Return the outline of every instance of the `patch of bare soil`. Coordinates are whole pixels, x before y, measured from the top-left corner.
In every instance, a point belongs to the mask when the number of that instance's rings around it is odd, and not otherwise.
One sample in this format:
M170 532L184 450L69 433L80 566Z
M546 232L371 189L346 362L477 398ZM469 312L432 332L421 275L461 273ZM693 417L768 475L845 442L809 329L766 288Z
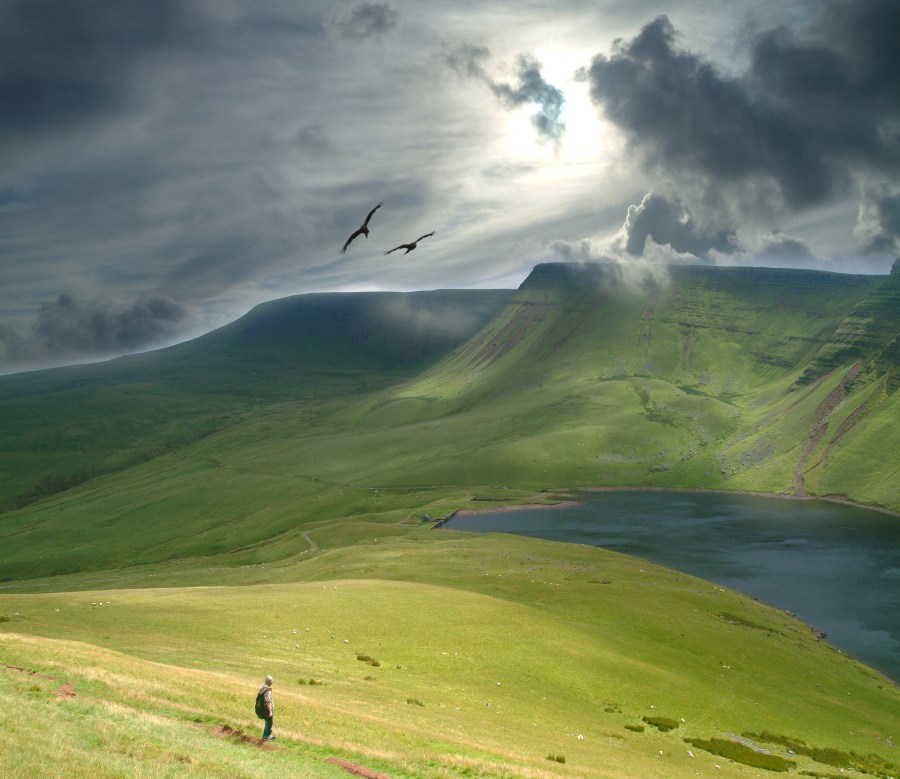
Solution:
M56 681L56 677L40 673L36 671L30 670L20 667L7 664L4 663L2 667L22 673L26 673L30 675L49 680Z
M271 750L277 750L276 746L265 740L260 737L252 736L245 733L240 729L234 728L227 724L210 729L214 734L221 737L231 739L256 746L262 749Z
M37 672L37 671L25 669L25 668L4 663L1 666L7 669L39 678L57 682L57 677ZM61 699L70 699L76 697L74 686L71 682L67 682L55 691L56 696Z
M388 774L379 773L353 763L343 760L335 758L329 758L326 762L340 767L351 774L363 777L366 779L392 779Z
M464 355L469 358L472 364L483 364L488 365L512 349L540 322L546 317L544 307L532 304L523 304L508 323L504 327L485 342L473 342ZM473 351L480 346L480 351Z
M813 467L806 468L806 464L812 452L828 432L828 418L835 409L843 402L847 395L846 386L861 372L861 363L856 363L815 411L808 441L795 467L794 481L795 495L801 497L805 497L805 474L820 464L830 450L830 446ZM841 437L847 432L840 432Z

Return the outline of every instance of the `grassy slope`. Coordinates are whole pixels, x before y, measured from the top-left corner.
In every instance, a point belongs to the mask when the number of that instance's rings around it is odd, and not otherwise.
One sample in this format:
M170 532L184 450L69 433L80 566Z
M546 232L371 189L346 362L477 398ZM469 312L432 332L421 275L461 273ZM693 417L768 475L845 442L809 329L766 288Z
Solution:
M381 419L408 422L407 433L420 442L441 434L434 417L453 425L458 457L420 458L420 467L403 471L413 483L473 483L472 474L489 474L499 483L536 487L617 484L746 489L779 493L842 494L862 502L900 509L900 493L890 487L898 466L896 458L866 458L865 436L881 435L883 451L900 450L896 420L896 394L883 371L856 372L854 382L844 382L853 360L799 389L793 384L858 300L867 297L884 279L751 269L674 268L669 279L623 278L614 270L574 270L559 266L539 266L506 311L478 336L417 380L380 394L359 419L374 425ZM806 451L810 436L817 436L818 451ZM492 445L481 442L483 430L490 429ZM813 470L815 478L799 478Z
M537 489L604 484L650 484L796 491L799 472L804 488L893 505L891 457L869 462L873 442L890 452L898 399L876 370L848 381L853 364L843 364L803 387L791 388L850 310L879 280L857 278L842 286L825 273L787 277L797 286L779 303L785 278L739 271L729 276L704 269L675 270L673 280L569 275L541 266L508 307L477 336L415 379L371 365L354 379L356 389L384 374L395 385L374 393L327 397L317 373L305 399L279 394L210 435L137 466L96 479L0 518L0 568L11 592L73 590L81 594L2 595L0 661L73 681L80 694L74 701L54 702L54 682L0 667L4 712L24 690L50 724L58 750L7 719L3 731L11 746L104 776L98 750L110 749L124 772L177 776L181 758L189 775L249 775L247 747L214 737L201 723L249 726L246 686L270 668L284 681L282 733L291 737L269 764L274 774L335 775L323 758L339 753L396 776L690 776L718 762L725 777L760 773L698 750L692 760L681 738L767 730L838 750L893 755L883 740L897 728L897 689L826 646L786 615L702 583L597 550L510 538L473 538L396 523L426 512L439 517L474 495L510 502L529 499ZM687 721L670 734L626 730L656 712ZM319 617L305 641L287 637L297 614ZM129 605L127 614L88 605L101 598ZM200 696L185 693L185 668L195 668ZM147 591L134 588L216 585L222 589ZM354 658L358 650L383 661L376 670ZM296 686L300 677L322 678L324 687ZM266 641L247 627L272 623L265 633ZM547 760L546 754L565 754L565 767Z
M0 518L0 565L7 580L221 554L261 544L270 549L315 523L355 515L425 511L437 500L447 509L472 494L513 499L543 489L612 485L686 486L794 493L843 494L861 502L900 508L896 486L897 458L883 455L900 450L896 420L898 396L878 374L865 380L848 365L792 391L793 383L847 312L881 280L857 276L839 285L832 274L716 269L672 269L672 279L623 278L613 269L574 270L565 266L540 266L511 303L475 337L416 378L373 394L281 400L253 411L221 431L127 471L105 476ZM777 292L792 283L787 308Z
M315 401L371 392L417 373L477 330L499 310L512 293L505 290L442 290L416 293L367 293L304 295L262 304L235 322L203 337L166 349L103 363L0 377L0 510L21 506L103 474L116 472L183 446L234 424L253 410L283 400Z
M133 589L3 597L3 609L11 620L0 625L0 696L8 713L23 696L45 717L43 733L33 733L12 718L2 727L0 769L13 776L15 748L43 755L47 725L67 747L50 759L63 771L82 759L85 776L112 752L121 773L137 766L148 775L249 775L248 751L214 737L211 727L256 728L250 705L257 677L268 671L276 677L277 729L284 748L264 770L323 777L325 757L338 756L397 777L498 776L677 777L709 774L718 763L723 776L753 776L759 772L694 748L694 759L682 739L767 731L819 746L892 760L893 750L885 741L896 724L897 688L816 640L809 629L788 616L733 593L616 553L525 539L417 530L385 539L383 525L361 523L339 528L344 546L332 549L328 530L314 534L326 548L263 569L220 571L218 576L303 580L296 583L178 589ZM674 719L680 727L664 735L642 721L654 715ZM55 702L54 693L68 681L79 697ZM798 769L837 770L801 757ZM565 768L546 759L548 754L566 756ZM8 666L22 667L56 680L25 674ZM378 660L377 668L356 658L360 655Z

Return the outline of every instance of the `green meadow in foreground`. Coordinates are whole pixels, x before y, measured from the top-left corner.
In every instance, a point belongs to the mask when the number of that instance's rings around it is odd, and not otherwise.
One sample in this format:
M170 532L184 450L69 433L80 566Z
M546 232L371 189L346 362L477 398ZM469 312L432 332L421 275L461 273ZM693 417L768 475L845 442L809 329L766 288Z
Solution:
M818 641L810 629L787 615L713 585L611 552L534 540L412 528L392 536L390 526L351 523L355 543L298 554L293 560L209 573L212 580L261 578L295 582L241 586L109 589L3 597L7 617L0 644L4 728L0 728L0 773L16 777L18 755L44 755L46 775L250 776L262 775L329 776L332 757L395 777L501 776L672 777L701 775L752 776L760 771L685 742L724 738L745 740L804 769L832 776L847 762L880 777L894 775L897 689L884 678ZM260 735L251 703L262 674L276 677L276 752L227 734ZM818 760L750 735L766 733L822 750ZM675 728L667 731L648 723L673 720ZM565 766L546 758L564 755Z
M607 551L520 538L431 530L423 515L440 518L461 507L559 501L574 487L619 486L689 487L833 497L898 511L900 274L878 277L754 269L673 268L664 276L606 266L539 266L518 291L309 296L267 304L227 328L170 349L104 364L0 379L0 597L0 776L347 776L350 769L393 777L620 777L897 775L898 689L891 681L833 649L791 616L705 582ZM260 745L251 701L264 674L276 676L276 743Z

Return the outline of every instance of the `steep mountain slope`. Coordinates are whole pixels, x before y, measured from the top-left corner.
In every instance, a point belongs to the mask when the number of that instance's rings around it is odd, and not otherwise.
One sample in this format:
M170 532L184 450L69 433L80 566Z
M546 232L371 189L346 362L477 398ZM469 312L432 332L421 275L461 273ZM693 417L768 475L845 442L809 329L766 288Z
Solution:
M0 377L0 510L10 508L171 451L236 423L249 410L270 403L301 399L313 401L370 392L415 374L482 327L508 300L511 290L439 290L413 293L362 293L302 295L262 304L234 323L194 340L165 349L101 363Z
M882 286L883 278L790 270L677 266L661 269L598 265L556 265L538 265L504 313L444 365L470 385L493 369L489 381L503 384L505 374L535 375L564 361L587 363L603 378L637 375L662 378L713 396L729 396L751 391L804 365L829 339L851 309Z
M846 315L799 379L798 384L807 384L830 370L852 361L857 363L867 373L887 376L887 390L892 391L900 387L900 374L896 369L900 361L900 346L897 341L900 330L900 260L894 263L891 274L881 283L871 289Z
M496 440L486 447L461 435L459 441L473 472L483 471L482 456L491 458L507 483L561 485L647 484L760 490L789 494L841 494L866 503L900 507L895 481L898 459L880 453L900 450L897 434L896 357L889 345L896 342L898 328L894 303L897 275L878 277L777 269L673 267L664 272L615 266L539 265L504 311L476 336L417 380L387 391L368 407L368 420L403 418L397 408L407 409L407 423L449 413L491 417ZM839 360L833 349L848 321L865 309L873 337ZM446 457L444 466L423 472L420 480L464 482ZM878 455L864 443L874 434L884 442Z

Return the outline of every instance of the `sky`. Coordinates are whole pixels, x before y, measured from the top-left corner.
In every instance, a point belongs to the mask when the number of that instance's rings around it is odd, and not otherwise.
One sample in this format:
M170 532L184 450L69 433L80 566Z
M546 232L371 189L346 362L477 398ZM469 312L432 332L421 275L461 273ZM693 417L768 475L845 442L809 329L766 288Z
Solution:
M432 0L336 3L329 0L0 0L0 373L94 360L182 341L232 321L265 300L312 292L517 287L538 262L600 260L647 264L690 263L795 267L857 273L887 273L900 253L900 4L894 0L556 0L552 2ZM365 236L339 249L380 201ZM383 252L433 231L413 252Z

